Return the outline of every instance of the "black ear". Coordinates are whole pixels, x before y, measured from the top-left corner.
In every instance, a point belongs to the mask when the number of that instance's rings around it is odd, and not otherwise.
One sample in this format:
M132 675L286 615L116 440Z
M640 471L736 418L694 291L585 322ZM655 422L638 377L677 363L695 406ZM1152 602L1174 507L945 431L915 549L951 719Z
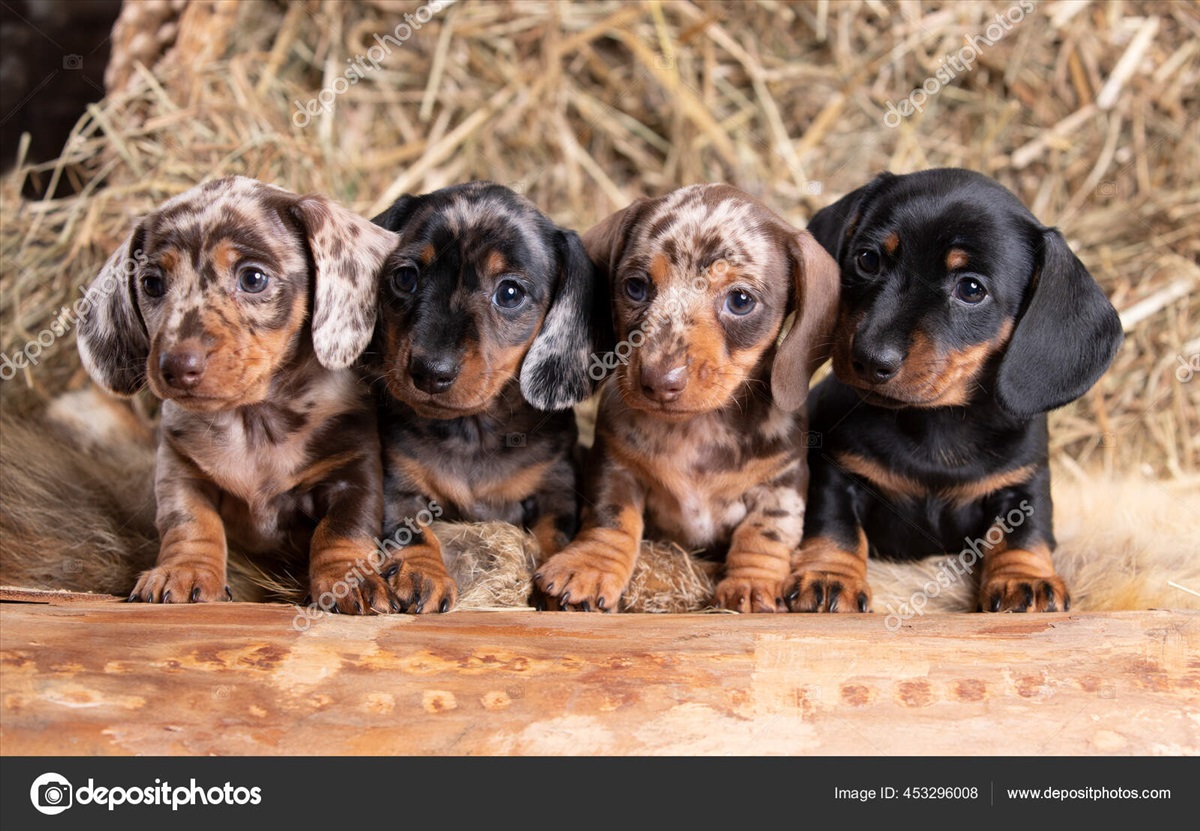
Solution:
M888 172L883 172L867 184L844 196L836 202L818 211L812 218L806 228L840 265L845 247L857 227L869 199L885 184L896 177Z
M1028 418L1064 405L1082 396L1108 368L1123 340L1122 328L1118 314L1094 279L1070 249L1062 235L1056 229L1043 229L1039 240L1038 269L1028 298L999 366L996 388L997 400L1005 410L1016 417Z
M371 221L375 224L395 232L399 232L415 211L424 201L424 195L402 195L391 206L375 217Z
M525 356L520 373L521 390L526 400L538 409L550 411L566 409L587 399L592 391L588 370L601 334L595 329L601 317L596 314L597 302L607 302L607 295L578 234L574 231L559 229L554 235L559 271L557 291L539 332Z
M95 383L116 395L129 396L137 392L146 381L146 367L150 346L146 326L137 305L135 283L137 268L145 263L146 257L142 249L145 233L143 221L110 257L85 293L77 331L77 346L83 366Z

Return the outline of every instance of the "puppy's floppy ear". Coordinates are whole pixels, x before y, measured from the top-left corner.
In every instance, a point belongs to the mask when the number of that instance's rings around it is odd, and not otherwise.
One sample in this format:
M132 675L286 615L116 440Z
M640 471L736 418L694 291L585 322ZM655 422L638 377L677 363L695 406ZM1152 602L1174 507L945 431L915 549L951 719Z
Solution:
M321 364L330 369L348 368L366 348L374 330L381 265L399 241L396 234L371 222L323 196L309 195L297 199L290 209L291 214L301 227L307 240L314 268L312 335L315 353Z
M612 214L585 232L582 236L583 246L608 286L610 286L615 271L623 256L634 226L647 206L652 200L643 197L636 200L625 208Z
M84 294L85 304L80 310L80 319L77 329L77 346L83 366L94 382L108 391L121 396L134 395L146 381L146 367L150 346L147 329L137 305L135 281L138 268L147 259L142 249L145 232L144 220L110 257Z
M795 319L777 350L771 373L772 395L777 405L788 412L798 412L806 401L812 375L830 355L840 296L840 276L837 263L809 232L793 232L789 240L795 307Z
M1123 340L1123 331L1118 314L1098 284L1071 250L1060 232L1053 228L1041 231L1038 270L1015 329L1001 359L996 386L996 395L1001 406L1015 417L1028 418L1064 405L1082 396L1109 367Z
M886 182L897 177L887 171L877 176L870 182L844 196L836 202L815 213L806 228L840 265L849 241L858 225L867 202Z
M559 270L556 293L539 332L526 354L520 370L520 386L524 398L537 409L550 411L566 409L585 400L593 392L588 370L600 336L596 326L602 318L596 315L596 303L608 301L604 288L578 234L571 230L557 229L554 233L554 249Z
M390 206L371 220L374 224L395 232L399 232L412 216L415 211L425 200L424 195L413 195L407 194L401 196Z

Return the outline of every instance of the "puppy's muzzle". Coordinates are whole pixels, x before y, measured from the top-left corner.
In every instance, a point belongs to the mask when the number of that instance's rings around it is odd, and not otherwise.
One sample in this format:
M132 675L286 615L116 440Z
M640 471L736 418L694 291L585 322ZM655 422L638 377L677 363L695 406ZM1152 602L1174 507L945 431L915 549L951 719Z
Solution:
M198 386L203 379L206 366L206 350L202 342L196 339L186 339L162 354L159 361L159 370L161 377L166 385L177 390L188 391Z
M686 364L671 367L665 364L656 366L642 366L640 373L640 382L643 395L648 399L660 403L668 403L677 400L687 387L688 379L688 368Z
M872 386L887 382L897 375L903 364L906 354L898 346L890 344L869 345L856 338L851 352L851 367L858 378L864 383Z
M461 370L461 363L452 357L445 355L414 355L409 358L408 371L416 388L430 394L438 394L446 392L455 382Z

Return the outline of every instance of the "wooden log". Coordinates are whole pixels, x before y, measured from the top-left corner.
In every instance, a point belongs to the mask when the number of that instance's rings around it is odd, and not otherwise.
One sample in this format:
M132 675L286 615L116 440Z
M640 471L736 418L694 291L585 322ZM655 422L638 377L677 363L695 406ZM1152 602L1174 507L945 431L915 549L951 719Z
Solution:
M819 754L824 755L1131 755L1200 753L1200 613L1160 611L1079 614L929 615L890 632L882 615L610 615L521 612L458 612L440 616L322 617L297 632L295 606L245 604L153 606L99 599L44 603L30 593L0 604L0 752L6 755L69 754L725 755Z

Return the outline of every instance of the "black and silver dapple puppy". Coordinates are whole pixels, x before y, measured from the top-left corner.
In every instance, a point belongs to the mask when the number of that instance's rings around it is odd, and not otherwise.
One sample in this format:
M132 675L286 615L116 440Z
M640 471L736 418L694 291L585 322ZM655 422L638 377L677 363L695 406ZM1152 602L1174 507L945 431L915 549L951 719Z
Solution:
M812 430L821 435L821 446L810 451L811 480L804 538L794 562L788 605L794 611L869 611L868 556L908 558L963 549L974 540L983 558L977 593L982 611L1049 611L1069 609L1069 591L1055 570L1046 413L1082 396L1109 367L1124 337L1117 313L1058 230L1042 225L1014 195L992 179L965 169L934 169L906 175L884 174L816 214L808 228L839 263L842 297L832 357L833 376L819 384L810 399Z
M378 395L385 478L384 541L397 541L398 556L383 573L409 613L447 611L456 603L457 590L443 563L440 544L429 529L414 527L411 519L426 510L449 521L503 521L532 530L546 558L566 544L575 529L578 511L574 451L578 434L572 407L592 394L587 368L602 339L611 337L604 289L597 290L595 272L577 233L555 225L528 200L498 183L474 182L402 198L373 221L398 233L401 239L385 265L376 338L364 361Z

